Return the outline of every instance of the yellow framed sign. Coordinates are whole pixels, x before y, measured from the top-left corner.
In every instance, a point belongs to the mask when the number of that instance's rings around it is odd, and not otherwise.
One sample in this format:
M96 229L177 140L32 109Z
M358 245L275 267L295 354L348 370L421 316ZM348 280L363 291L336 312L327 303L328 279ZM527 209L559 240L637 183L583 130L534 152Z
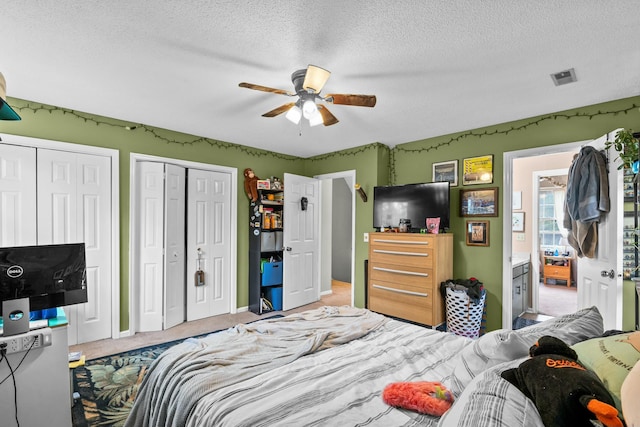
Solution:
M470 158L465 158L463 161L463 185L471 185L493 183L493 155L485 155L487 156L482 156Z

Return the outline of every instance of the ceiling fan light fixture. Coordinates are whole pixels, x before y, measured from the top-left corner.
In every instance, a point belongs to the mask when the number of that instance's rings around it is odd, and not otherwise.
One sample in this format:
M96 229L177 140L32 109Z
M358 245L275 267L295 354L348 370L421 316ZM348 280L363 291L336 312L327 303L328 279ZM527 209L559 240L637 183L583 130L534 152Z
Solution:
M311 90L315 93L319 93L322 89L330 76L331 73L327 70L313 65L309 65L306 71L305 78L303 84L303 89L307 90Z
M323 117L322 116L318 110L313 116L308 119L310 127L318 126L319 125L324 123Z
M309 120L309 119L315 115L319 114L317 106L313 100L307 99L309 100L304 101L302 108L302 112L304 117Z
M295 106L294 106L290 109L289 110L285 116L288 120L297 125L300 121L302 116L302 111L297 105Z

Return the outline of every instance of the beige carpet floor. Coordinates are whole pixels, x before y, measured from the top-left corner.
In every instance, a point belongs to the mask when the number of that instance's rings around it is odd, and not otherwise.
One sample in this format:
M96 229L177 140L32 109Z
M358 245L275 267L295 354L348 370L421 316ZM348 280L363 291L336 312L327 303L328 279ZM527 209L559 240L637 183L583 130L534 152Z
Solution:
M569 287L560 284L554 285L545 285L540 283L538 288L539 292L539 302L538 306L539 310L539 314L556 317L565 314L574 313L577 309L577 290L575 286Z
M115 339L106 339L70 346L69 351L82 351L87 360L118 353L146 346L185 338L214 331L228 328L240 323L247 323L278 314L286 315L323 306L339 306L351 304L351 289L348 283L333 281L331 293L322 296L320 301L288 311L277 311L258 315L248 311L232 314L226 314L189 322L185 322L174 327L163 331L137 333L132 336Z

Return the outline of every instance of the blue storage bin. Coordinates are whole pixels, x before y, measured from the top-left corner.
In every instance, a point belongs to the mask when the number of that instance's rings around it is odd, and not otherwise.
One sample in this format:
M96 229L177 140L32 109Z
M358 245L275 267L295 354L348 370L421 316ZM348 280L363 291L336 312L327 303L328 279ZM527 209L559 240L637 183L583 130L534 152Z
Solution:
M281 285L283 282L283 268L282 261L278 261L276 262L266 262L262 263L262 278L261 282L262 286L268 286Z
M282 311L282 287L268 287L264 289L265 293L265 298L270 301L275 311Z

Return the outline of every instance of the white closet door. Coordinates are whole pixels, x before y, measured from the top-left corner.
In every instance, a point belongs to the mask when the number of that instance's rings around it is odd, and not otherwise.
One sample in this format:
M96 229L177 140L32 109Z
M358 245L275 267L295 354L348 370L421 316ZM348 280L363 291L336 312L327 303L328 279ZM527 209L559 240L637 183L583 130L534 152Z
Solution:
M230 312L230 303L231 255L230 251L231 229L231 175L227 173L189 169L188 174L187 238L187 317L189 321ZM197 269L198 248L203 252L200 266L205 274L205 285L195 286L194 276Z
M134 287L137 299L137 331L153 331L162 329L163 319L164 245L164 163L138 162L137 167L139 203L138 215L138 245L136 249L137 259L137 279L130 286Z
M165 210L164 233L165 237L164 290L164 329L170 328L185 321L185 243L186 177L185 169L178 166L166 164L165 191Z
M0 149L0 246L20 246L33 245L37 244L36 225L36 148L17 146L2 143Z
M111 337L112 291L111 262L111 166L109 157L44 149L38 149L38 171L37 176L38 198L38 244L56 244L84 242L86 251L88 303L70 306L65 310L69 319L69 345Z

